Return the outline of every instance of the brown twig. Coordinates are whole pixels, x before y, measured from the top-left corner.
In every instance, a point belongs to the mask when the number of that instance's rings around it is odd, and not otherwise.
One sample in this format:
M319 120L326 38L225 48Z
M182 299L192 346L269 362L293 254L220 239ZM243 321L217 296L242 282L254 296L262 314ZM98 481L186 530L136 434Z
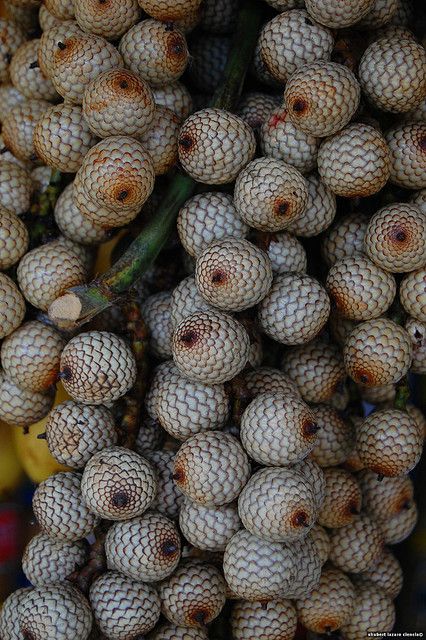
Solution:
M137 368L137 375L135 384L127 395L123 398L125 407L120 427L120 445L130 449L134 448L139 426L142 402L147 389L148 373L148 359L147 355L148 339L148 330L142 318L140 308L137 302L132 300L124 302L123 309L123 313L127 321L127 330L130 335L132 349L136 360Z
M111 523L103 520L95 530L94 534L96 538L90 549L89 558L85 566L71 574L68 578L69 581L85 594L88 594L91 585L94 580L106 570L106 560L104 546L106 535Z

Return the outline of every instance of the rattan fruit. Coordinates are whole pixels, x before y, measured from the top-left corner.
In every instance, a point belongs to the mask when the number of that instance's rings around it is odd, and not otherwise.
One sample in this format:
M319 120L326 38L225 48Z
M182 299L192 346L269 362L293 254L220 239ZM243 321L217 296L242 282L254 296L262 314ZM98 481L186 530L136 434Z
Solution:
M89 511L83 500L80 486L81 480L81 475L73 472L62 472L54 475L38 485L33 497L33 510L42 531L49 536L61 540L72 542L84 538L92 533L99 520L97 516Z
M231 615L231 622L233 637L236 640L249 640L254 637L258 640L292 640L296 631L297 617L294 605L288 600L283 600L271 601L265 606L258 602L250 602L242 600L235 603Z
M278 393L264 393L255 397L244 412L241 421L241 441L248 454L258 462L270 466L281 466L295 463L307 456L314 446L316 441L318 428L313 414L307 405L300 399L292 395L286 395Z
M355 517L352 523L337 529L333 529L330 533L330 539L331 543L329 560L344 572L361 573L369 570L373 567L380 557L382 552L384 541L383 535L378 524L369 516L362 514Z
M88 556L88 547L84 541L69 542L52 538L43 533L33 537L27 545L22 558L22 569L28 580L36 587L55 584L63 581L85 564Z
M104 518L112 520L126 520L140 515L148 509L153 502L157 489L157 482L155 472L151 464L138 454L123 447L109 447L94 454L84 468L81 484L81 489L84 501L91 511Z
M140 517L122 522L114 523L107 533L105 547L108 568L118 571L126 576L138 581L149 582L157 582L165 578L174 572L179 562L181 553L181 545L179 533L173 522L161 514L154 512L149 512Z
M190 379L208 384L217 384L230 380L245 367L249 354L249 337L242 324L230 316L214 311L193 313L185 319L176 327L173 335L172 350L175 363L179 370Z
M199 182L205 182L209 184L219 184L231 182L253 157L255 152L255 138L252 129L240 118L224 110L209 108L197 112L189 117L184 123L181 129L178 142L179 148L179 159L186 172Z
M130 348L122 338L110 332L102 331L103 332L93 331L80 334L69 341L62 352L60 374L65 388L75 400L88 404L104 404L115 400L125 394L132 386L135 380L136 372L135 358Z
M339 63L318 61L307 64L296 70L287 83L284 94L285 104L290 120L304 132L315 136L322 137L334 134L345 126L350 120L358 107L360 96L360 85L351 71Z
M391 320L383 318L379 318L362 323L353 329L346 340L344 348L344 357L346 370L353 380L359 384L367 386L381 386L398 382L407 372L411 363L412 355L412 345L408 333L401 327Z
M89 598L94 618L100 630L106 634L110 640L125 640L130 637L148 632L153 629L160 616L160 600L154 588L150 586L123 576L119 572L108 571L96 579L90 587Z
M180 448L176 455L174 465L174 479L178 487L187 497L204 506L219 506L230 503L237 498L249 478L250 472L248 457L236 438L229 434L216 431L210 431L203 433L198 433L187 440Z

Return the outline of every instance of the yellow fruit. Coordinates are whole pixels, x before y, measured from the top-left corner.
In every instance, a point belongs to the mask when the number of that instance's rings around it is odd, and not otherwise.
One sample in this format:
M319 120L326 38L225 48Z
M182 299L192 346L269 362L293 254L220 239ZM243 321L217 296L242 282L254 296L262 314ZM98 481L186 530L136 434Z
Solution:
M35 483L40 483L51 475L60 471L65 471L70 469L59 463L51 456L45 439L38 439L37 436L45 432L48 415L46 417L29 427L29 431L25 434L23 429L13 427L13 432L17 453L21 464L29 478ZM60 382L57 387L54 404L56 405L71 398L64 389Z
M0 422L0 501L7 499L18 487L23 477L23 468L17 453L14 441L14 431L16 427Z

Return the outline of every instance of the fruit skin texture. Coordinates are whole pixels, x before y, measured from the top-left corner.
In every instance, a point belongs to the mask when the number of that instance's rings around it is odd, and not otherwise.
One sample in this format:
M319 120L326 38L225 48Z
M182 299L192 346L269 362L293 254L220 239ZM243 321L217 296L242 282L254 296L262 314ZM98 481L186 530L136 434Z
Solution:
M374 0L346 0L344 3L336 2L336 0L306 0L306 8L310 15L321 24L331 28L340 28L347 27L356 23L368 13L373 4Z
M217 384L209 386L199 382L192 382L176 370L172 372L160 386L158 393L156 414L160 423L167 432L178 440L183 441L198 432L222 428L227 421L229 414L229 399L224 385Z
M409 509L402 510L397 514L390 518L382 520L376 520L384 537L385 543L389 545L397 544L403 541L410 536L417 524L419 514L417 506L414 502Z
M64 338L53 328L38 321L31 321L23 324L2 342L1 349L1 364L6 375L21 388L32 391L47 391L56 381L59 370L60 355L65 344Z
M99 520L97 516L90 512L84 503L80 487L81 475L73 472L62 472L51 476L38 485L33 497L33 511L43 533L57 539L71 542L82 539L92 533Z
M152 91L147 83L135 74L125 69L112 69L99 75L91 81L85 90L83 100L83 113L89 127L94 134L102 138L112 135L126 135L139 137L148 131L154 117L155 106Z
M177 228L180 240L184 248L191 256L196 257L212 242L227 236L231 236L236 239L243 238L248 234L249 228L241 219L237 212L231 195L219 192L208 192L197 194L189 199L179 211L177 222Z
M88 556L88 548L85 541L67 542L50 538L45 534L41 533L33 537L27 545L22 558L22 568L27 578L34 586L39 587L47 585L52 585L66 580L67 577L85 564Z
M160 600L154 588L149 585L134 581L121 575L117 572L108 571L96 579L92 584L90 588L89 598L95 620L102 633L106 633L108 638L112 640L126 640L131 637L146 633L153 629L160 616Z
M423 435L414 421L406 412L395 409L385 409L370 414L357 429L357 442L356 447L361 460L365 466L380 475L393 477L406 474L415 467L421 456L423 441Z
M268 542L257 537L243 529L234 535L226 547L223 562L224 575L228 586L235 595L251 602L267 602L285 597L284 592L289 589L296 576L297 566L297 561L294 543L290 545Z
M161 626L151 633L150 640L208 640L207 632L202 629L198 629L185 626L170 624L161 625Z
M390 175L390 153L384 137L374 127L360 123L356 123L348 126L344 129L322 143L318 153L318 171L322 180L337 195L345 197L367 197L381 190L386 183Z
M20 631L23 637L30 637L40 640L46 640L51 637L57 640L88 640L92 626L92 615L88 601L80 592L70 586L57 584L49 587L38 587L24 595L19 604L18 618Z
M272 270L270 261L266 253L245 239L236 239L228 237L211 243L197 258L195 273L196 284L201 295L208 303L222 310L231 311L241 311L257 304L267 293L272 283Z
M107 240L107 231L93 223L86 217L81 214L74 201L73 194L73 183L70 183L62 192L57 201L54 212L55 221L63 235L73 241L88 246L96 245Z
M23 598L32 588L29 587L17 589L13 592L4 600L0 613L0 631L1 637L5 640L19 640L20 636L19 623L16 613Z
M339 314L345 318L353 320L368 320L379 317L387 311L394 299L396 292L396 282L392 275L382 269L369 259L357 255L351 257L347 257L335 263L331 268L327 276L326 289Z
M402 38L396 35L382 38L375 41L365 50L359 65L359 78L364 93L375 106L382 110L394 113L406 112L417 107L422 101L426 94L426 53L422 45L416 42L414 38Z
M323 259L330 268L338 261L348 257L353 257L358 253L362 253L363 249L363 243L365 232L369 219L365 216L358 213L354 213L345 216L335 223L327 232L322 242L321 250Z
M152 86L158 86L178 80L185 70L189 58L189 54L185 37L180 31L174 27L152 19L147 19L136 24L124 34L120 42L119 49L124 61L124 65L138 75Z
M209 551L224 551L228 542L237 531L242 528L236 505L232 503L218 507L205 507L185 498L180 509L179 518L180 529L188 542L198 549Z
M13 56L9 70L12 83L22 94L31 99L54 100L59 98L50 80L42 72L39 68L31 68L31 64L37 60L40 40L39 39L29 40L20 46Z
M415 205L407 203L393 203L382 208L374 214L370 220L365 233L364 242L364 250L370 259L383 269L396 273L407 272L423 267L425 263L426 247L426 215Z
M29 242L29 236L26 226L15 213L8 210L0 205L0 269L5 270L12 266L26 253Z
M335 392L338 386L345 378L345 370L341 354L336 346L317 339L303 346L290 349L285 353L282 364L282 371L295 382L305 402L324 402L330 399Z
M390 181L399 186L411 189L422 189L426 187L426 177L425 146L426 126L425 122L416 122L396 126L388 131L385 137L390 150L391 158L391 164Z
M189 14L198 9L201 3L201 0L138 0L140 7L149 15L158 20L165 22L172 22L184 19Z
M350 620L353 610L353 602L355 594L355 589L348 576L338 569L331 566L323 570L318 586L307 596L296 600L298 618L303 625L310 630L320 634L335 631Z
M164 516L158 513L151 511L142 516L127 521L114 523L108 531L105 542L105 549L108 568L118 571L128 577L138 581L151 582L157 582L172 574L178 565L181 554L181 543L178 531L174 523Z
M326 405L318 405L311 408L315 420L319 428L318 435L310 457L322 467L334 467L343 463L354 448L355 442L355 432L350 420L346 419L344 420L337 410L330 406Z
M83 284L86 278L86 271L81 260L74 252L55 241L41 245L25 254L18 265L17 272L17 277L20 288L25 297L33 306L46 311L52 302L69 288Z
M58 93L68 102L75 104L81 104L83 99L84 91L89 82L100 73L109 69L123 66L123 60L116 48L102 37L91 34L81 32L70 33L61 39L62 46L56 46L52 53L51 79Z
M136 365L134 356L130 348L124 340L111 332L101 331L92 331L80 334L69 341L62 352L61 361L61 377L66 391L76 400L85 404L103 404L114 401L123 395L133 386L136 375Z
M117 39L132 27L140 19L140 11L137 0L108 0L107 3L94 0L73 0L76 21L82 30L112 40Z
M18 49L25 41L25 35L19 26L12 21L7 20L0 18L0 61L0 83L6 83L9 78L9 71L10 61L12 57Z
M330 528L336 528L349 524L352 520L360 511L362 499L361 490L355 477L347 471L340 469L329 468L324 470L326 484L325 493L325 497L319 514L318 521L320 525Z
M182 126L179 137L179 159L186 172L197 181L210 184L220 184L232 182L254 156L256 144L254 133L250 126L237 116L223 110L208 107L189 116Z
M74 194L75 202L82 214L87 216L93 223L106 228L120 226L134 219L152 192L155 178L154 168L150 156L140 142L128 136L110 136L96 144L86 155L74 182Z
M354 328L346 340L344 348L344 359L347 372L356 383L368 387L381 386L398 382L407 372L410 366L412 358L412 346L410 338L406 330L387 318L378 318L363 323Z
M30 175L28 171L14 162L10 162L6 160L0 160L0 205L16 215L20 215L26 212L30 206L30 201L34 186Z
M250 475L250 467L247 455L236 438L230 434L217 431L196 434L190 438L181 446L176 455L174 465L174 480L181 492L198 504L206 506L220 506L231 502L236 499L247 482Z
M406 275L401 282L400 287L400 301L406 311L415 318L422 322L426 322L426 302L424 298L424 291L426 287L426 268L421 268Z
M291 469L264 469L255 473L241 492L238 501L238 510L243 524L247 530L265 540L273 542L285 542L305 537L316 520L317 514L314 494L309 482L300 474Z
M184 562L175 573L160 585L159 592L162 603L162 612L168 620L176 624L202 628L218 616L226 601L226 586L221 574L214 566L199 562Z
M48 392L40 392L30 391L22 389L4 375L0 369L0 419L8 423L25 428L44 417L49 411L53 403L53 389Z
M37 156L35 152L33 136L35 127L38 121L52 104L44 100L29 99L22 104L17 105L9 112L2 125L2 133L4 144L13 155L20 160L26 162L37 162ZM3 203L5 207L8 204Z
M299 129L291 122L285 109L281 106L274 109L265 120L262 125L260 131L260 141L262 151L266 156L281 160L293 166L303 174L315 169L319 142L317 138L303 132Z
M165 107L156 106L153 121L149 129L141 138L141 142L151 157L156 175L163 175L169 171L177 162L178 158L178 137L180 128L181 120L174 112Z
M337 567L345 572L360 573L367 571L374 567L382 552L384 541L383 535L378 524L369 516L362 514L354 518L351 523L343 527L329 531L331 544L329 560Z
M278 231L286 228L306 211L308 200L308 191L306 181L297 169L282 161L271 158L258 158L249 163L237 177L234 193L234 202L240 217L250 226L265 231Z
M293 640L296 631L297 619L295 607L289 600L284 600L270 601L265 608L260 602L250 602L241 600L235 603L231 615L232 637L236 640L250 640L255 637L258 640Z
M382 556L374 567L370 571L356 575L356 582L357 586L374 586L383 590L388 597L393 600L399 595L403 584L403 577L402 568L398 560L389 549L385 547Z
M76 172L82 164L84 156L96 142L95 136L93 135L83 117L82 110L78 105L61 104L49 108L38 121L34 131L34 145L36 153L45 164L64 172L71 173Z
M323 62L319 61L304 65L293 74L286 85L284 93L285 106L291 121L304 132L314 136L323 137L331 135L343 128L351 119L358 107L361 93L359 84L352 72L342 65L332 62Z
M320 283L309 275L289 273L276 276L269 291L260 304L258 314L259 322L264 332L277 341L287 345L297 345L309 342L322 330L328 318L330 310L330 303L327 293Z
M19 327L24 317L26 308L24 299L18 288L10 277L5 274L0 272L0 299L1 303L0 312L0 338L7 336Z
M261 58L267 69L276 80L283 84L287 81L296 70L303 65L319 60L329 60L332 52L334 41L332 33L321 25L310 20L306 11L294 9L279 14L265 24L260 34L258 45Z
M149 508L155 497L157 489L157 481L155 472L151 464L136 453L123 447L111 447L95 453L86 464L81 481L81 490L85 504L95 513L101 517L113 520L125 520L140 515Z
M365 586L357 588L352 617L342 628L341 630L347 640L358 640L365 637L367 633L376 632L376 633L385 634L393 629L395 618L395 609L393 604L389 597L379 588L375 586Z
M203 382L207 384L218 384L230 380L242 370L246 364L249 354L250 343L248 335L242 324L230 316L215 311L195 313L187 317L177 326L173 335L172 348L174 361L180 372L191 380Z
M255 397L245 410L241 420L241 430L240 435L243 446L249 455L256 461L269 466L282 466L296 463L305 458L315 445L317 428L314 416L309 407L300 399L292 395L285 395L281 393L264 393Z

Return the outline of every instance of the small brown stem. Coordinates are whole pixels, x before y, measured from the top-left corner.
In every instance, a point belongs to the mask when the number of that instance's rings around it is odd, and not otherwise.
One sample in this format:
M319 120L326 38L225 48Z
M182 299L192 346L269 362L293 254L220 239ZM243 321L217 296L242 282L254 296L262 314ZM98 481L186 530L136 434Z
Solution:
M91 585L94 580L106 570L106 560L104 546L106 535L111 523L106 521L102 521L95 531L95 541L91 546L88 561L84 567L76 571L67 578L72 583L81 591L87 595Z
M121 436L120 441L120 445L130 449L134 448L140 422L140 418L142 403L144 397L147 389L148 371L148 330L142 318L139 305L134 301L127 301L123 306L123 312L127 320L127 329L130 335L132 349L136 360L137 368L137 375L135 384L130 391L124 398L124 413L119 431Z

